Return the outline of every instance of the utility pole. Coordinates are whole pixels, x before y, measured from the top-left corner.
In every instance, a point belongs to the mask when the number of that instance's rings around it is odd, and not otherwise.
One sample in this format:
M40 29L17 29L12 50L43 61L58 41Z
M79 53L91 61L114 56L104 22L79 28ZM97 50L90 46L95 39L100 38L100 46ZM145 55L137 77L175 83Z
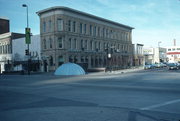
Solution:
M27 67L28 75L30 75L30 58L29 45L31 42L30 34L31 34L29 26L28 12L28 6L25 4L23 4L22 7L26 7L27 17L27 27L25 29L25 41L27 45L27 50L25 50L25 52L28 57L28 61L26 62L28 62Z

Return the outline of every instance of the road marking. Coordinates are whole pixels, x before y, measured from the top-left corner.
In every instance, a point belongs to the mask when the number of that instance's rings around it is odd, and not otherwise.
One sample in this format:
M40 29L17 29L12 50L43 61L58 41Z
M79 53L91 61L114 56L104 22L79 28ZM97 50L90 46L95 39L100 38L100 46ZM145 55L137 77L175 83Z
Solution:
M140 109L142 110L148 110L160 107L165 106L171 104L180 102L180 99L176 99L178 100L173 100L159 104L153 105L146 107Z

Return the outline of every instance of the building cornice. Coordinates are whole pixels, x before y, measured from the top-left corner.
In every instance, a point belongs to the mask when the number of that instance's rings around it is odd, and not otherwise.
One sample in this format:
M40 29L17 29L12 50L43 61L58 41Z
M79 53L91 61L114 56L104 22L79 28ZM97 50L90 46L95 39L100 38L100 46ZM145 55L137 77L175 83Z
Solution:
M108 23L113 24L117 26L124 27L132 30L133 29L135 28L129 26L118 23L107 19L105 19L101 17L96 16L91 14L80 11L70 8L62 6L54 6L56 7L52 7L42 10L41 10L35 13L39 14L37 15L40 16L45 13L47 12L56 11L54 10L59 10L66 11L74 13L88 17L98 20L103 21Z
M12 32L7 32L9 33L0 34L0 39L3 39L11 36L12 34Z

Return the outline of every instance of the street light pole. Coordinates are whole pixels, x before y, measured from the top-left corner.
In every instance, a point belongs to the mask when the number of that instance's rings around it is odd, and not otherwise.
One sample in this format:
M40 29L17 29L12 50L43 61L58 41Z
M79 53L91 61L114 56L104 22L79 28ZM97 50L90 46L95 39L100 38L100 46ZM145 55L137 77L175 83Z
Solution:
M22 7L26 7L27 17L27 29L29 27L29 23L28 16L28 6L25 4L23 4Z
M30 59L29 51L30 37L30 31L29 24L28 11L28 6L25 4L23 4L22 7L26 7L27 17L27 28L25 28L26 37L25 40L26 38L27 49L27 53L26 53L28 57L28 68L27 66L28 70L27 68L28 72L28 75L30 75L29 63Z
M160 45L161 41L159 41L158 44L158 50L159 58L159 62L161 62L160 56L161 54L160 49Z

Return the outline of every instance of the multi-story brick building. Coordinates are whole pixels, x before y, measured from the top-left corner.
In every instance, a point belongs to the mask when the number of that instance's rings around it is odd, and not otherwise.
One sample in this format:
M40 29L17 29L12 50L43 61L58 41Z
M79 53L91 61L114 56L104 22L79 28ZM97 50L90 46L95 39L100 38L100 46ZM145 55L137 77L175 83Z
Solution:
M133 57L132 32L134 28L115 22L99 17L86 13L69 8L60 6L58 7L53 7L43 10L37 12L40 18L40 25L41 47L42 59L44 60L44 64L48 66L49 70L55 70L60 64L68 62L72 62L82 64L86 63L88 69L93 68L97 68L111 66L120 68L130 66L132 65Z

